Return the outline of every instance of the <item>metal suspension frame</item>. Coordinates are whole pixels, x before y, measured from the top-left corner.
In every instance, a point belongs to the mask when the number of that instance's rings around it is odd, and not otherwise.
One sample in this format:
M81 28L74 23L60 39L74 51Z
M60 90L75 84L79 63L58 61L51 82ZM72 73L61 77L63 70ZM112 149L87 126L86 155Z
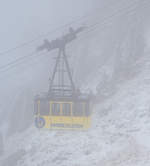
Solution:
M50 85L48 93L48 95L52 96L56 96L56 90L58 94L57 95L62 97L66 95L66 91L67 92L69 96L73 96L76 92L75 92L76 90L75 85L73 81L72 76L69 65L68 60L66 54L66 45L76 39L78 33L82 32L83 31L85 27L81 27L75 30L74 29L70 27L69 29L69 33L68 33L60 38L55 39L57 40L53 40L50 42L46 39L45 41L44 39L44 44L37 48L37 51L40 51L46 49L49 51L56 49L58 49L58 55L56 59L56 64L55 64L51 80L50 81ZM64 84L64 75L66 71L70 82L70 84L69 86ZM54 82L56 75L57 71L58 73L58 85L55 85ZM62 59L62 65L61 67L60 63ZM65 67L66 69L63 68Z
M75 86L73 81L72 76L70 69L70 68L67 57L65 51L65 46L61 48L59 48L58 54L55 65L52 76L50 83L49 92L49 94L54 94L52 93L56 90L60 90L58 91L62 92L62 97L65 93L65 89L64 88L68 86L64 84L64 74L66 71L70 82L70 87L68 87L71 94L74 94L75 90ZM60 76L60 82L58 81L59 82L58 85L55 85L54 82L56 75L57 71L58 73L59 78ZM65 70L63 65L63 68L61 68L61 57L62 59L62 65L64 64L66 68ZM59 89L54 89L57 88Z

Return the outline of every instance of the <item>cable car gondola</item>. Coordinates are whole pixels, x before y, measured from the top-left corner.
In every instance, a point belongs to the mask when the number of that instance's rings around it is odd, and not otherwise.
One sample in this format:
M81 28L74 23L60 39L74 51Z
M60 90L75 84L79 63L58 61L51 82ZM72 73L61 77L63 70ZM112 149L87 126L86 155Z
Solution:
M50 41L46 40L43 42L45 43L36 50L40 51L46 49L50 51L54 49L58 49L59 51L58 55L56 59L56 62L50 83L49 91L48 92L41 95L37 95L34 100L35 124L37 128L58 129L87 129L90 127L91 123L91 98L89 94L84 94L79 91L81 90L76 89L71 74L69 65L65 51L65 46L70 42L76 38L77 34L77 33L81 32L84 28L82 27L75 30L72 28L69 29L69 33L58 39Z

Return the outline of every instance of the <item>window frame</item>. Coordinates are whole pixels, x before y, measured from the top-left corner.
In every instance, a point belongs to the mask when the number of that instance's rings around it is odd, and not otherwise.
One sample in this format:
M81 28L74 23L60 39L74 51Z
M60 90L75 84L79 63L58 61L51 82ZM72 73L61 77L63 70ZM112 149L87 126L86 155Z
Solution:
M54 101L50 101L50 116L58 116L71 117L72 115L72 104L74 103L70 102L67 102L63 101L65 102ZM60 111L59 115L53 115L52 110L53 103L54 104L59 104L60 106ZM69 104L70 106L70 116L66 115L63 114L63 104Z
M61 116L61 103L59 102L50 102L50 116ZM59 105L59 114L53 114L53 105L55 104ZM56 112L55 110L54 112ZM57 107L57 109L58 109L58 108Z
M72 115L72 102L62 102L61 105L61 115L67 117L71 117ZM69 110L69 114L68 115L66 114L65 116L63 108L64 105L69 105L69 108L65 108L67 111ZM66 112L65 111L65 113L66 113ZM67 109L68 109L68 110L67 110ZM67 112L67 113L68 113L68 112Z

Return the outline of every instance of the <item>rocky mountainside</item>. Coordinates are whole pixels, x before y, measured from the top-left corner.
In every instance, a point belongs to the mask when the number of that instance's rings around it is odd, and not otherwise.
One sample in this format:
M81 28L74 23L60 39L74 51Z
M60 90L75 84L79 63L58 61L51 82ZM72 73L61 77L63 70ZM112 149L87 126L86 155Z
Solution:
M90 130L82 132L70 131L57 131L37 130L33 124L33 98L36 93L47 90L49 73L49 67L52 62L52 56L42 56L38 59L30 60L30 67L24 65L20 68L21 74L17 75L15 70L15 77L11 76L4 81L1 87L0 106L2 110L0 113L1 117L1 123L5 130L4 135L4 154L0 159L0 165L5 166L36 166L47 166L51 165L56 166L81 166L95 165L112 166L142 166L149 166L150 162L150 146L149 142L150 134L149 135L150 125L149 121L150 117L150 107L149 103L150 95L150 65L149 52L147 48L149 39L148 32L149 24L148 20L149 6L143 8L142 4L130 13L123 9L112 16L112 12L116 11L117 7L109 8L108 12L105 11L107 18L103 22L102 19L105 14L101 15L97 13L93 18L88 20L89 25L97 24L96 28L92 28L90 32L86 32L71 45L67 49L67 55L71 55L71 67L75 69L74 78L77 85L83 89L92 89L96 95L96 103L93 109L92 126ZM56 52L50 55L56 56ZM127 6L130 3L126 1ZM121 6L124 7L123 3Z
M150 142L149 144L150 135L149 131L150 127L150 77L149 73L150 69L150 64L149 53L138 62L143 66L139 75L132 79L128 80L124 83L117 86L117 92L112 96L106 100L94 106L91 129L87 131L50 131L46 130L42 131L35 129L33 126L21 134L19 133L10 138L6 143L5 154L1 160L3 166L8 165L13 161L14 165L23 166L47 166L51 165L56 166L70 166L68 165L77 166L99 165L108 166L149 166L150 162ZM14 157L17 155L17 159Z

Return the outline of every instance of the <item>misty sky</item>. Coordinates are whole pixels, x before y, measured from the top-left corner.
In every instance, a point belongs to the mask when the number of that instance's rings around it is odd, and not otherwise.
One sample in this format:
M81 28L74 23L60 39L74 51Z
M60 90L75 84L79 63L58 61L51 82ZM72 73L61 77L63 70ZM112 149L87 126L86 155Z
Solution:
M11 47L13 47L22 42L30 40L33 38L37 37L37 36L53 29L59 26L67 23L75 19L76 18L80 17L93 10L94 6L93 4L93 0L37 0L27 0L23 1L17 0L9 1L11 0L3 0L0 4L0 21L1 19L0 41L1 45L0 46L0 50L1 52Z
M73 21L89 13L93 13L95 8L105 5L110 1L113 2L107 6L111 7L114 2L114 6L118 5L117 1L113 0L0 0L0 19L1 23L0 32L0 53L10 48L12 48L22 43L32 40L41 35L51 31L56 28ZM7 102L15 103L15 96L20 98L18 94L22 91L30 91L35 88L36 94L42 90L38 88L43 86L47 90L48 85L48 81L52 67L49 63L53 62L51 56L42 57L34 58L30 61L25 62L23 65L19 65L14 69L9 70L7 73L3 72L0 76L1 85L0 90L0 112L6 110L9 112L13 110L7 108ZM40 42L42 44L44 37L40 39L38 44L36 43L28 47L24 47L0 56L1 60L0 62L0 66L4 65L10 62L15 60L16 58L24 56L29 54L34 51ZM50 40L54 38L53 36L47 36ZM96 49L97 54L98 56L100 51ZM122 7L124 5L120 2ZM121 0L125 2L127 0ZM39 87L37 85L39 81ZM4 76L1 78L2 74ZM96 46L99 48L99 45ZM37 90L35 87L37 86ZM130 0L127 1L130 2ZM105 40L108 41L108 39Z
M1 22L0 33L0 53L21 44L22 43L27 42L41 35L51 31L54 29L83 16L90 12L93 12L95 7L93 0L11 0L13 1L7 0L0 0L0 18ZM40 77L39 72L46 72L42 70L47 70L47 73L45 78L46 82L46 90L48 86L49 68L45 69L44 68L46 65L45 61L36 60L36 58L33 59L37 62L37 66L27 66L31 61L25 62L25 67L19 66L17 68L9 70L8 72L2 72L0 76L1 85L0 92L1 93L0 100L1 98L0 107L0 113L8 109L8 112L12 112L7 108L6 102L11 102L12 104L15 100L15 96L19 94L22 89L27 89L26 86L30 87L31 82ZM1 60L0 63L0 67L13 61L17 58L30 54L37 46L35 42L31 47L24 47L0 56ZM38 42L42 43L44 38L41 38ZM51 60L47 62L49 64Z

